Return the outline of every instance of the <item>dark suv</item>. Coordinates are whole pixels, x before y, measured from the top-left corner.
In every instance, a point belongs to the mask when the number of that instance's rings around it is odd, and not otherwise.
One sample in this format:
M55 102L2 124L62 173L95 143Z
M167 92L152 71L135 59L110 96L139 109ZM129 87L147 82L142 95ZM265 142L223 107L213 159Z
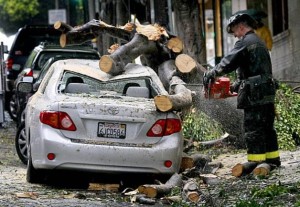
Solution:
M9 103L12 95L12 91L14 87L14 82L21 70L22 70L23 66L32 50L36 46L41 42L47 41L48 42L53 42L57 44L59 43L59 39L61 32L55 29L54 29L53 25L29 25L19 29L16 35L13 43L7 57L6 62L6 69L7 73L6 80L5 105L6 110L10 109L9 108Z
M37 46L33 49L23 67L23 70L19 73L17 78L14 84L14 89L15 89L19 81L24 78L22 77L31 76L35 79L38 77L43 67L48 60L53 58L58 59L90 59L99 60L100 56L97 50L93 49L91 45L87 45L67 46L63 48L56 44L42 42ZM22 104L23 97L16 93L13 93L11 98L9 102L9 107L8 111L12 119L16 121L19 121L20 116L23 109L23 102ZM52 61L49 63L47 63L48 67L53 63Z

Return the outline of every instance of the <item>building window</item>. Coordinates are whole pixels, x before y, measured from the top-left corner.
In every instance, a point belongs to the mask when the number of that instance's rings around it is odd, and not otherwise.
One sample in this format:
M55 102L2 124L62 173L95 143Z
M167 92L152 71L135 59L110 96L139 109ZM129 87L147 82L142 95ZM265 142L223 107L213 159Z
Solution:
M273 34L274 36L281 33L286 30L288 29L288 11L287 0L279 0L275 1L272 1L273 25Z

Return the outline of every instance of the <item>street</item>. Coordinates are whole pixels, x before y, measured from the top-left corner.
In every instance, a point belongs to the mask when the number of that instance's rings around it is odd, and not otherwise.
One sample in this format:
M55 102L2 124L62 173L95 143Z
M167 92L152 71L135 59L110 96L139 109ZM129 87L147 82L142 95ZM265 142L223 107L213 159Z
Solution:
M92 206L112 206L116 207L120 206L138 206L140 205L130 203L130 198L121 196L121 193L117 190L118 185L114 184L106 184L94 183L87 189L72 188L69 184L73 184L66 182L61 185L52 185L51 183L43 185L39 184L31 184L26 181L26 166L22 164L17 155L14 145L14 140L16 131L15 124L6 113L5 121L0 131L0 206L31 206L40 206L83 206L87 207Z
M123 196L118 188L120 184L109 182L103 183L97 182L89 183L89 187L83 188L74 187L78 180L86 175L82 173L73 179L67 181L59 179L56 177L46 184L31 184L26 181L26 166L22 164L18 157L14 146L15 130L15 124L6 113L5 122L0 130L0 206L11 206L34 207L55 206L59 207L80 206L90 207L95 206L109 206L113 207L134 206L146 206L144 205L130 202L131 196ZM293 151L281 151L282 166L272 172L268 179L255 178L236 178L231 175L231 169L237 163L242 163L246 157L244 152L239 153L228 150L215 158L213 162L220 162L223 166L216 171L216 174L220 180L219 184L210 185L203 188L204 192L208 191L213 202L210 206L231 206L245 195L249 196L249 189L263 189L267 186L281 185L291 189L298 185L300 177L300 173L299 169L300 163L300 150ZM288 206L295 206L299 197L299 189L289 193L284 193L280 196L274 196L273 201L280 199ZM156 204L151 206L170 206L165 204L161 204L160 199L156 199ZM220 196L223 189L226 193L226 196Z

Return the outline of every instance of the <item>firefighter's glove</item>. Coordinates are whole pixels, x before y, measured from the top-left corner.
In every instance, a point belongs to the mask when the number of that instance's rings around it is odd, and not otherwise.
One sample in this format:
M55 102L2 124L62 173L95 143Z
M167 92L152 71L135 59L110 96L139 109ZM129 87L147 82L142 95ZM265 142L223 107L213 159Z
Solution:
M231 84L230 87L230 92L233 93L235 92L238 93L239 87L241 83L242 82L237 80Z
M205 71L203 78L203 83L206 87L209 83L214 83L215 79L217 75L217 72L214 70L210 70L206 72Z

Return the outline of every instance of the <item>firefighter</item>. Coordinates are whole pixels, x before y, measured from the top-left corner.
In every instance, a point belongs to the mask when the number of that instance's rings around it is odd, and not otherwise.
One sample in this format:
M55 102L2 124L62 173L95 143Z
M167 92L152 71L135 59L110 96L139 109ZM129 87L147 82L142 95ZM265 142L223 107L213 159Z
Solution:
M278 147L277 133L274 127L275 111L274 103L276 90L278 86L277 82L272 78L272 66L269 52L266 46L253 30L256 29L256 22L252 17L245 13L239 13L231 16L228 21L227 32L234 35L238 40L235 44L233 49L211 70L205 73L203 77L203 84L206 85L214 81L216 76L221 76L235 70L237 78L235 82L230 87L230 92L238 92L237 103L237 109L244 109L244 133L247 149L247 158L249 162L255 162L260 163L265 162L275 167L281 165Z

